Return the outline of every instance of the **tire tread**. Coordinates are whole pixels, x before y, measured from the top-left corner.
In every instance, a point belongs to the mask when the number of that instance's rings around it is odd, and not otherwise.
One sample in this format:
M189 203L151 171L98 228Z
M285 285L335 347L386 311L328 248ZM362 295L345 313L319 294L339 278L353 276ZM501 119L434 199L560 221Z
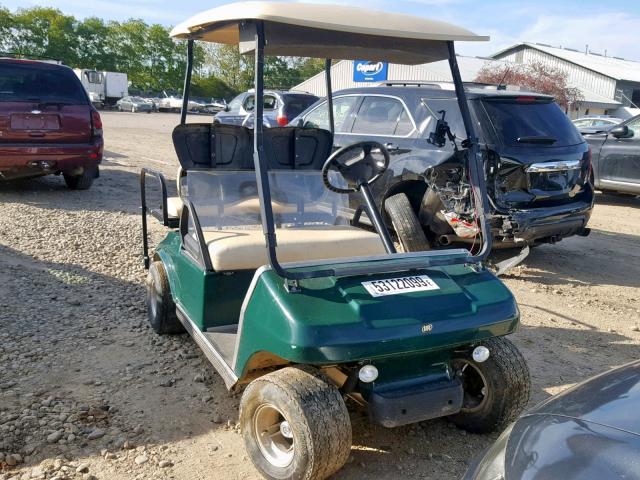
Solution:
M492 374L495 382L500 384L499 391L493 391L492 402L489 408L481 412L459 413L450 417L451 421L461 428L474 433L487 433L502 429L517 418L528 404L531 388L529 371L525 359L515 345L505 337L493 337L483 341L482 344L490 350L490 360L495 370ZM475 364L481 368L489 368L481 364Z
M412 207L406 194L404 193L399 193L386 199L384 205L387 213L390 219L399 241L405 252L423 251L431 249L421 224Z
M306 419L306 423L300 425L305 431L305 438L313 439L309 449L309 466L303 480L322 480L333 474L343 466L349 458L352 440L349 415L345 404L339 392L320 371L309 366L291 366L268 374L255 380L246 389L244 395L251 396L254 389L259 389L264 382L274 384L285 394L291 407L297 410L297 414Z

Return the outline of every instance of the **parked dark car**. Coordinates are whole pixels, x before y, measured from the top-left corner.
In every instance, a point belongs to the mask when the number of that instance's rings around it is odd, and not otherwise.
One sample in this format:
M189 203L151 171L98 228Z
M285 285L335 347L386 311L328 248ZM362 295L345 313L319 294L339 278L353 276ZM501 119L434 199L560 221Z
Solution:
M153 102L138 96L126 96L116 102L116 104L118 111L141 112L151 113L154 109L154 105Z
M98 166L102 159L103 147L102 122L99 114L92 105L80 81L71 69L65 66L44 62L1 58L0 63L0 181L51 174L62 174L68 187L72 189L88 189L99 172Z
M522 416L502 434L484 456L473 461L463 480L594 480L613 479L640 480L640 365L640 361L632 363L597 376L543 402Z
M426 234L427 248L475 242L478 235L468 176L464 165L458 161L442 120L446 121L459 147L466 136L454 92L431 86L384 86L344 90L334 93L335 148L366 140L374 140L384 144L391 154L391 165L385 176L372 186L377 200L389 214L391 225L405 249L420 248L420 227ZM491 224L496 246L509 247L554 242L575 234L586 235L593 204L593 189L589 180L590 158L588 145L551 96L492 89L468 88L468 97L485 159L488 191L491 205ZM326 102L323 98L293 121L291 125L329 128ZM419 221L411 222L408 208Z
M269 127L286 126L290 121L318 100L317 96L303 92L267 90L264 93L264 126ZM248 91L238 95L228 104L224 110L216 114L214 118L214 123L241 125L253 127L254 92Z
M601 190L629 194L640 195L640 116L636 116L620 124L603 128L590 132L583 131L586 140L592 148L593 180L595 187Z

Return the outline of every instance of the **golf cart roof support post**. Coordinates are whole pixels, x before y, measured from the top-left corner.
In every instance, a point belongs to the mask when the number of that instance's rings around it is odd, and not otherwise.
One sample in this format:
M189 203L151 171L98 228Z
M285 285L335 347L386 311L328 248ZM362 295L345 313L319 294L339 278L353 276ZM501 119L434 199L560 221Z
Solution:
M264 80L264 47L265 43L264 26L262 21L255 22L255 81L254 86L255 90L254 111L254 165L260 201L262 228L265 238L269 261L272 267L281 276L287 276L277 261L276 250L277 242L274 224L270 188L267 169L264 159L263 134Z
M492 246L492 238L486 213L487 207L487 194L484 171L484 165L477 137L476 137L466 94L459 69L453 41L448 41L448 59L458 101L472 157L469 162L469 173L474 197L476 201L474 202L477 215L481 230L483 242L480 252L476 255L472 257L481 262L487 257L491 250Z
M183 125L187 122L186 121L188 106L190 87L192 75L193 65L193 59L194 39L188 39L187 44L187 61L185 77L183 91L183 99L182 103L180 124Z
M335 127L333 107L332 89L331 68L332 63L332 59L328 58L325 61L325 74L326 84L327 102L329 121L330 130L333 136L335 132Z
M264 23L260 21L254 21L255 31L255 95L254 110L255 114L254 123L254 165L260 202L262 226L265 237L269 263L278 275L288 280L329 276L334 273L332 269L328 269L311 272L293 272L287 271L278 263L276 251L277 244L271 199L271 195L263 143L263 132L264 128L263 119L264 95L264 50L265 42Z

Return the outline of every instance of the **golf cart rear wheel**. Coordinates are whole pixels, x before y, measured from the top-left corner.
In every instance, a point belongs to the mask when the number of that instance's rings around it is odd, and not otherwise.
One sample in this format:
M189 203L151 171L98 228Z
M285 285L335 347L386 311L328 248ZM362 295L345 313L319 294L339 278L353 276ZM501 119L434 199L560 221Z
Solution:
M430 250L430 246L420 222L413 209L406 194L400 193L386 199L384 204L385 210L388 215L399 242L405 252L409 252Z
M530 392L530 377L528 368L522 354L509 340L503 337L494 337L481 342L490 352L490 356L485 362L479 363L474 361L470 354L452 359L452 365L456 374L462 382L464 390L463 408L459 413L448 417L454 424L463 429L473 433L488 433L502 428L518 417L528 403Z
M275 480L290 479L319 480L327 478L341 468L349 458L352 438L350 419L344 402L340 394L327 378L314 368L303 366L296 366L282 369L263 376L250 383L243 395L240 407L240 423L247 452L255 466L264 477Z
M185 331L183 326L178 319L176 313L176 307L171 294L168 279L163 265L161 261L154 261L150 266L146 282L147 298L147 310L149 323L154 331L159 334L177 334Z

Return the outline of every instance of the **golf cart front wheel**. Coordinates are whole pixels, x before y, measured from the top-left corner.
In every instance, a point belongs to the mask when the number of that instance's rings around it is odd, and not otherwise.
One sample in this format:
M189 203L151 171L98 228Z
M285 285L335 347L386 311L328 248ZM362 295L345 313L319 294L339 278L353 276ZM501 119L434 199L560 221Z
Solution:
M462 411L448 418L457 426L472 433L489 433L502 428L518 417L528 403L530 392L530 377L528 368L522 355L512 342L503 337L496 337L484 340L481 344L490 350L489 358L481 363L474 361L470 354L452 359L452 367L463 385L464 393Z
M327 478L341 468L349 458L352 438L350 420L345 404L338 390L318 371L310 367L296 366L282 369L263 376L253 381L246 389L243 395L240 408L240 423L247 452L254 465L265 478L276 480L287 479L319 480Z
M154 261L150 266L146 284L147 310L149 323L154 331L159 334L177 334L185 331L183 326L176 316L176 307L172 297L166 271L161 261Z

